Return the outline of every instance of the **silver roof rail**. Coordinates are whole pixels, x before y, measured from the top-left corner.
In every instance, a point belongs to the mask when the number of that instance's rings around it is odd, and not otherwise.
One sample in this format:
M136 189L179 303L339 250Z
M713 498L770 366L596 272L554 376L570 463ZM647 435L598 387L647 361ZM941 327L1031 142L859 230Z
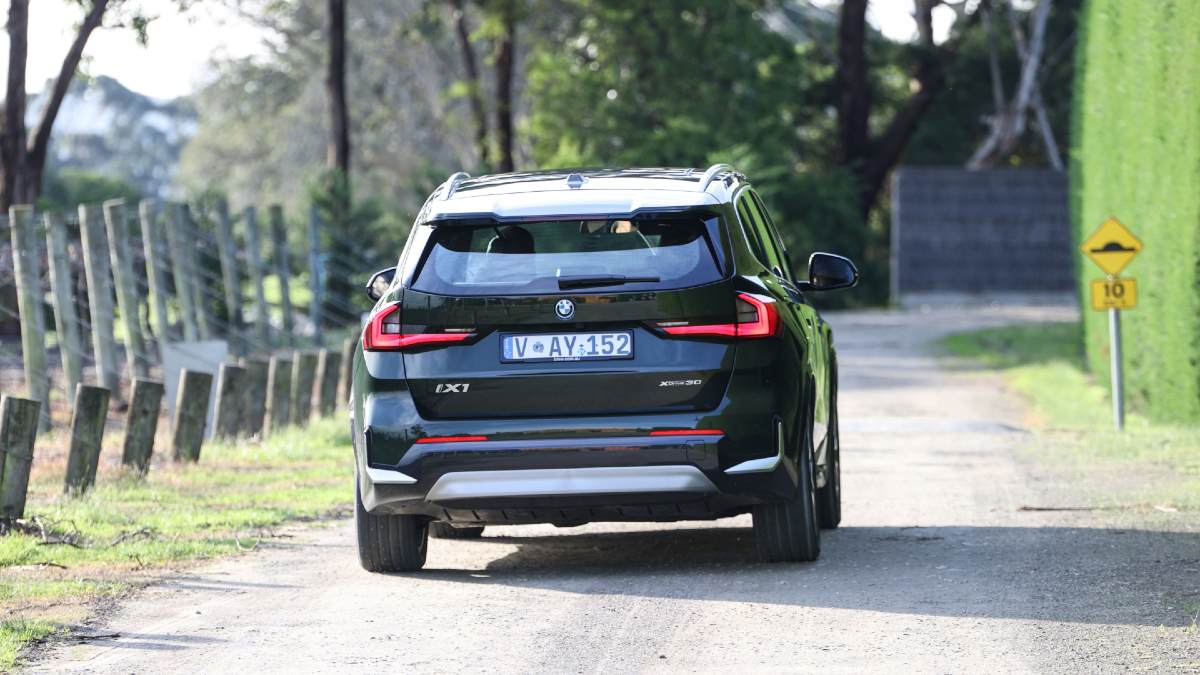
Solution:
M698 192L706 192L710 184L716 179L719 174L726 172L730 172L736 174L736 170L732 165L725 163L717 163L709 167L700 179Z
M444 183L445 188L440 200L447 200L451 198L463 180L471 178L468 173L460 171L450 176Z

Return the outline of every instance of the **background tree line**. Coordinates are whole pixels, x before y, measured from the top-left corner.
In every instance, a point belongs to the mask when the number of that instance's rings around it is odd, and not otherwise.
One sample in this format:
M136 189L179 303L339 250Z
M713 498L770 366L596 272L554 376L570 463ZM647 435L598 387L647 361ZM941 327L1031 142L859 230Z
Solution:
M219 60L215 79L195 96L199 128L185 149L177 182L190 193L226 193L232 202L281 201L299 210L314 201L332 222L368 245L399 248L413 214L431 188L453 171L485 172L575 166L737 164L757 181L792 247L801 253L819 248L841 252L863 261L868 301L883 299L887 276L887 177L897 164L1060 165L1067 146L1074 61L1071 54L1080 0L915 0L916 39L903 44L886 39L867 23L868 0L817 3L803 0L298 0L194 0L182 6L224 1L261 26L271 47L269 57ZM40 196L41 168L34 171L42 126L31 136L16 126L18 61L11 58L2 151L6 200ZM125 25L153 38L153 25L126 1L82 0L80 39L100 25ZM28 10L28 0L10 0L10 52L21 44L12 17ZM935 14L954 17L946 40L935 39ZM69 53L63 65L64 88L79 65Z

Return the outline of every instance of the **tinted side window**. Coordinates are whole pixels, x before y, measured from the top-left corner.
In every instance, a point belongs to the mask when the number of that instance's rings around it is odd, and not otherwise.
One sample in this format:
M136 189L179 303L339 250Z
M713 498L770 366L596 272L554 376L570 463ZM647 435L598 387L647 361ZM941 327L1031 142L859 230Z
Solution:
M769 270L774 264L763 239L762 227L759 222L759 216L754 210L749 191L744 191L737 201L737 210L740 222L754 256Z
M755 204L760 214L766 230L778 254L778 258L781 262L781 268L786 279L793 281L793 272L794 268L790 257L779 233L765 206L758 195L754 192L753 199Z

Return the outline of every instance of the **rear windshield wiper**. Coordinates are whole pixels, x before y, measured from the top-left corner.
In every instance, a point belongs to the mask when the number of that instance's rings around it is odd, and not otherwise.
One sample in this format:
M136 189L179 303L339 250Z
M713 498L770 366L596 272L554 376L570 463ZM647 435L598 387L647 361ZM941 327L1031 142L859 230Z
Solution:
M632 283L652 283L660 281L660 277L654 276L598 275L594 276L563 276L558 278L558 285L561 290L590 287L620 285Z

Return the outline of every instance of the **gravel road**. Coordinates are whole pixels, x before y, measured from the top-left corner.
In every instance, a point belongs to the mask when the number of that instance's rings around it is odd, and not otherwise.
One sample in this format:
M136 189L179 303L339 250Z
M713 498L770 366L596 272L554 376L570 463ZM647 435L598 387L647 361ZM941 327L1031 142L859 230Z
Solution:
M118 608L89 639L63 643L42 654L31 669L36 672L508 672L775 671L1058 672L1139 670L1181 672L1200 671L1200 632L1183 607L1200 605L1200 538L1195 527L1117 525L1103 512L1021 510L1021 506L1060 506L1075 496L1054 486L1016 452L1028 440L1021 403L1003 391L996 376L938 361L931 342L942 333L1013 321L1070 316L1063 309L995 309L852 313L832 316L839 348L845 513L842 529L823 534L823 555L815 564L767 565L753 561L749 516L712 523L591 525L567 530L545 526L490 528L482 541L432 541L426 572L393 576L367 575L357 565L350 521L301 530L259 552L169 577Z

